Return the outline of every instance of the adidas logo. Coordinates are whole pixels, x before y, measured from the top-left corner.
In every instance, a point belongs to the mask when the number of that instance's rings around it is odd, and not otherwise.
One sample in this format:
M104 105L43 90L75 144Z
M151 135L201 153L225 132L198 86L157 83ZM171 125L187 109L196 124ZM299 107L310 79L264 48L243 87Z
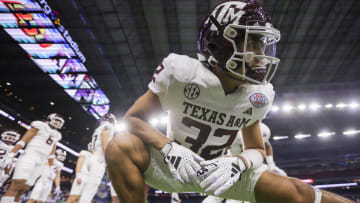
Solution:
M177 169L179 165L181 160L182 160L182 158L178 156L167 156L166 158L167 160L165 161L169 161L175 168L176 169Z
M244 111L243 114L253 115L252 114L252 107L250 107L250 108Z

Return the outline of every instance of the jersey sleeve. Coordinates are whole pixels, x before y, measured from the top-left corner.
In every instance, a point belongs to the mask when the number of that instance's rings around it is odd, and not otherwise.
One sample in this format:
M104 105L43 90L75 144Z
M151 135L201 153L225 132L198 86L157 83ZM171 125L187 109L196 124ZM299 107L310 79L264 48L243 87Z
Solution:
M254 106L254 120L260 120L260 121L264 119L270 111L271 110L273 101L274 101L275 93L273 89L273 87L270 83L265 86L262 87L262 89L260 97L264 97L262 98L261 98L264 103L264 105L259 107L260 106ZM250 100L252 99L250 95Z
M157 94L166 93L170 84L172 79L174 62L175 54L170 54L170 55L163 59L162 63L157 67L153 74L151 82L148 84L148 88L154 93Z
M35 128L40 130L45 128L46 123L45 123L41 121L34 121L31 123L31 127Z

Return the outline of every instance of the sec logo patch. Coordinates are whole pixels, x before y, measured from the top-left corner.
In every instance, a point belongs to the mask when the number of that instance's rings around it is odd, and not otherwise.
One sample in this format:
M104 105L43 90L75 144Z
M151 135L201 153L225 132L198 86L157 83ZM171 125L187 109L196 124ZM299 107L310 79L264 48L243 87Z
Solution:
M185 86L184 90L184 94L186 98L191 99L196 99L200 94L200 88L195 84L189 84Z
M268 98L263 94L261 93L256 93L252 94L249 98L250 101L253 106L257 108L261 108L267 105L269 102Z

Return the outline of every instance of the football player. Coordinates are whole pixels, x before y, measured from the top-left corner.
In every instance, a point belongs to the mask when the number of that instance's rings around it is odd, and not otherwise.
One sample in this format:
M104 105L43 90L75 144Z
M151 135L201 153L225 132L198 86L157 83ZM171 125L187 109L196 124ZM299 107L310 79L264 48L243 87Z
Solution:
M165 58L155 71L147 92L137 100L125 115L128 131L115 136L107 147L106 156L109 174L121 202L145 203L145 182L154 188L169 192L197 192L227 198L252 202L283 203L308 202L322 203L337 202L346 203L351 201L333 194L315 189L297 179L281 176L268 170L264 163L265 149L260 129L260 122L270 110L275 94L270 81L274 74L280 60L275 57L275 45L280 39L280 32L271 26L270 19L260 4L254 0L233 0L220 3L201 24L198 46L200 54L198 60L184 55L172 54ZM150 125L149 119L162 110L169 113L169 122L166 136ZM245 150L238 156L221 156L232 143L241 129Z
M265 161L269 169L270 170L278 174L283 176L287 176L287 175L284 170L283 170L276 166L275 162L273 160L273 152L271 144L269 140L271 136L271 132L269 127L265 124L262 121L260 124L260 128L263 139L263 140L265 147L265 155L266 153ZM244 145L242 139L241 131L239 131L237 136L234 142L231 146L231 148L227 151L228 155L239 155L245 150ZM210 195L201 202L204 203L219 203L223 202L223 198L216 197ZM248 202L228 199L225 203L250 203Z
M67 199L66 203L74 203L74 202L79 200L81 194L83 194L84 190L83 190L85 183L89 178L89 168L88 163L89 158L92 154L92 144L91 141L88 145L88 150L84 150L80 151L79 157L77 161L76 168L75 170L76 176L72 184L72 185L69 198Z
M0 187L2 187L5 182L9 177L14 168L14 161L12 165L8 166L8 164L5 160L7 156L7 155L11 150L20 137L20 134L15 131L11 130L7 130L9 131L5 131L1 134L0 147Z
M56 160L55 158L53 167L49 166L48 161L45 162L41 173L41 176L36 183L33 189L29 200L28 203L32 203L36 201L39 203L44 203L48 197L52 189L53 183L54 182L56 187L55 192L56 194L60 194L61 192L60 184L61 170L64 166L63 162L65 161L66 157L66 151L60 150L62 149L57 149L55 153L56 153Z
M46 122L40 121L34 121L31 123L31 127L16 144L5 159L9 166L20 149L24 148L27 145L23 153L17 161L16 165L10 186L2 198L0 203L18 202L22 194L23 194L32 186L33 186L36 180L40 175L44 161L48 160L51 167L53 166L56 144L62 137L59 131L63 126L65 121L59 114L53 113L48 116Z
M89 170L89 175L84 187L84 192L80 197L79 203L87 203L91 202L97 191L103 177L106 169L106 165L104 156L104 152L107 145L108 141L112 139L114 132L114 128L117 121L115 115L108 113L102 117L99 127L95 129L95 130L92 136L92 140L93 154L89 159L89 164L88 162Z

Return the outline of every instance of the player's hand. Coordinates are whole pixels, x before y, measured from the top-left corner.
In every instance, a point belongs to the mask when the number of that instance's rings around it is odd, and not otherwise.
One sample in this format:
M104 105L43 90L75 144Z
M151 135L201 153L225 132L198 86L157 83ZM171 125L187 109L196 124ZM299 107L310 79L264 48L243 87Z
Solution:
M11 168L12 166L14 156L15 158L15 153L11 153L11 151L6 157L2 157L4 158L0 160L0 168L3 169Z
M243 160L238 157L223 156L225 157L222 157L207 161L204 161L200 163L203 168L199 172L198 170L198 175L203 179L200 185L207 192L214 192L215 195L219 195L223 193L241 179L241 174L246 170L246 166Z
M200 156L188 149L174 142L170 142L164 146L161 150L161 154L163 155L165 163L167 164L173 176L183 184L188 183L201 183L197 176L196 172L201 169L199 162L204 161Z
M57 195L60 195L61 193L61 188L60 187L56 187L55 192L53 192Z

